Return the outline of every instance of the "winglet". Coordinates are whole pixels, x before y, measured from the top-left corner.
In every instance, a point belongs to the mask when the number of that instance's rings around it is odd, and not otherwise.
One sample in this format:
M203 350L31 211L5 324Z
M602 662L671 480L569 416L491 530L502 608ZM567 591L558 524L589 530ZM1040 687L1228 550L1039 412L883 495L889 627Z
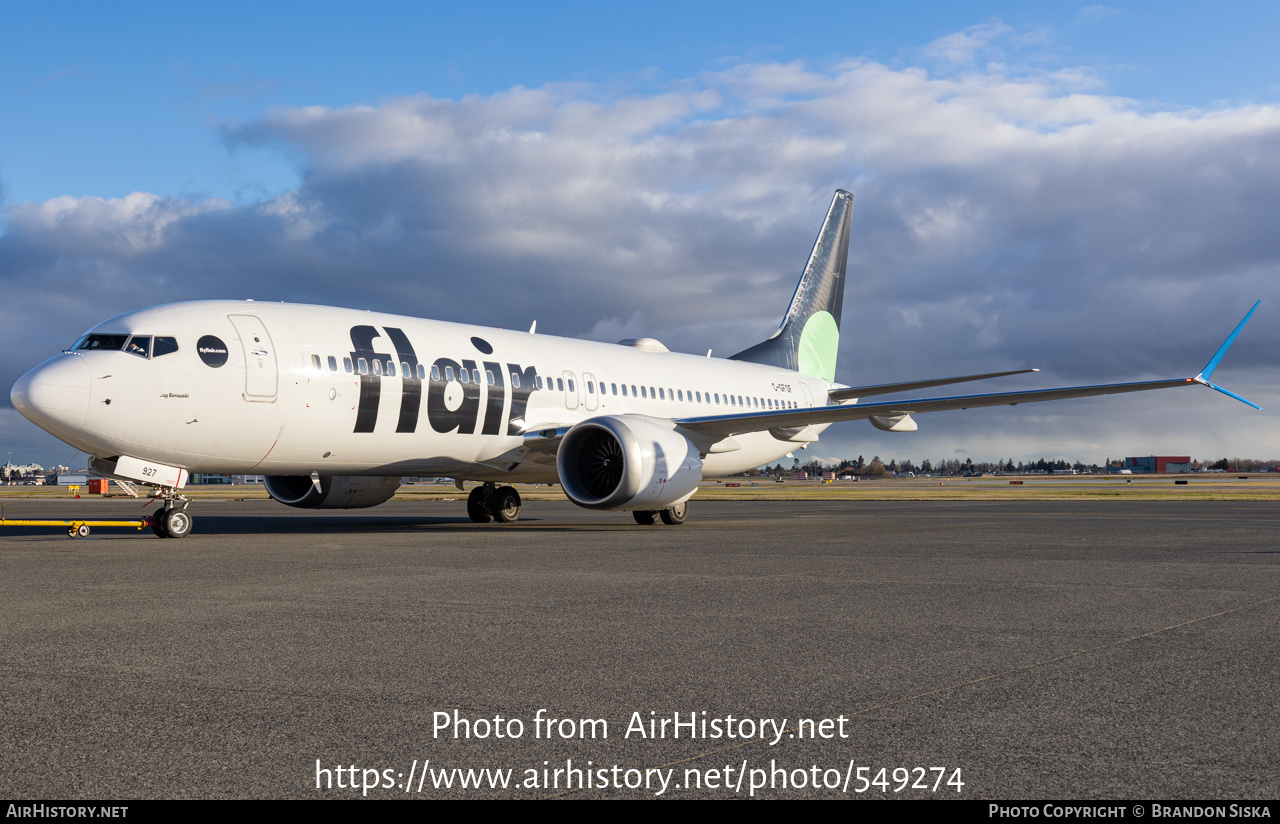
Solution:
M1261 411L1262 407L1232 392L1203 379L1195 379L1200 383L1248 405L1257 410Z
M1242 402L1258 410L1263 408L1240 396L1214 384L1208 380L1223 358L1231 345L1262 302L1258 300L1226 339L1203 369L1193 380Z

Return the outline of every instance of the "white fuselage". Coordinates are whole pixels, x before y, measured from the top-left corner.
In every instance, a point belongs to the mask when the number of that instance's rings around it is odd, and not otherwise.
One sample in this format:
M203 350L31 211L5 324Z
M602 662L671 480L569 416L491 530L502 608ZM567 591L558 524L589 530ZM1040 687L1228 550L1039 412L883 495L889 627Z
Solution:
M90 333L176 338L177 350L144 358L122 350L75 350L57 356L26 375L14 390L42 413L36 423L76 447L98 457L132 456L197 472L278 475L443 475L471 480L557 481L555 461L525 448L525 433L566 426L600 415L641 415L666 420L825 404L829 382L757 364L332 307L209 300L160 306L125 314L99 324ZM763 432L734 436L736 449L705 455L704 476L733 474L777 459L799 446Z

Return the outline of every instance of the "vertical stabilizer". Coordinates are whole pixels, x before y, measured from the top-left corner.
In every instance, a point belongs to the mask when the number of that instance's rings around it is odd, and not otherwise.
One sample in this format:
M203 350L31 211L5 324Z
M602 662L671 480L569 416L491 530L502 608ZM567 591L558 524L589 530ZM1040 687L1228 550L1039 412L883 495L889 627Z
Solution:
M731 359L759 363L794 370L804 374L828 380L834 380L848 253L853 195L845 190L837 190L789 307L777 332L766 340L735 355Z

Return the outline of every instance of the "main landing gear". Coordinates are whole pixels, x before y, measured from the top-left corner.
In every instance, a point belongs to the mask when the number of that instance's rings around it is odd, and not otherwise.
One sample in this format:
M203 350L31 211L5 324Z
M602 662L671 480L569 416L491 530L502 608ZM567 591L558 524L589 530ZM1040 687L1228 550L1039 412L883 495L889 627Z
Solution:
M194 522L193 516L187 512L188 500L184 497L170 490L166 490L160 494L164 501L163 508L151 517L151 527L154 534L163 538L182 538L191 533Z
M468 497L467 506L468 515L473 522L484 523L495 521L502 523L511 523L518 519L521 508L521 500L517 491L511 486L496 487L492 482L487 482L472 490Z
M663 523L669 525L679 525L685 522L687 515L688 503L686 501L669 508L658 511L649 511L639 510L633 511L633 516L637 524L644 525L653 525L660 516Z

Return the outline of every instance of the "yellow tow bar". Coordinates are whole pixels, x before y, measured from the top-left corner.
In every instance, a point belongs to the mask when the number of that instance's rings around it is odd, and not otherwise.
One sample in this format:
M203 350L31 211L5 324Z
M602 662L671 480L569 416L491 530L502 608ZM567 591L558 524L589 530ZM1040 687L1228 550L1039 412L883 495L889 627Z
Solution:
M85 520L81 519L69 520L21 519L7 519L0 512L0 527L11 526L50 526L65 527L69 537L85 537L89 535L92 527L133 527L140 530L147 526L152 525L150 519L134 520Z

